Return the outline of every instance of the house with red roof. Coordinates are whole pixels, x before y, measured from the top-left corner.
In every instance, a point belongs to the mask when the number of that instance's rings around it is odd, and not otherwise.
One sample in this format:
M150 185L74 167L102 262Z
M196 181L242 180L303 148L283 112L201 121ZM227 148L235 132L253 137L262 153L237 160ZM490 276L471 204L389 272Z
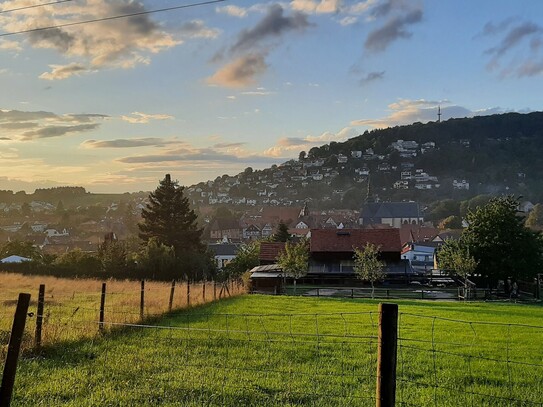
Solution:
M398 229L343 229L339 230L329 229L316 229L311 231L310 248L310 261L308 275L318 275L322 277L354 277L354 248L363 249L368 243L379 247L379 257L385 264L385 272L389 278L396 275L402 276L413 273L409 263L401 258L401 252L402 246Z

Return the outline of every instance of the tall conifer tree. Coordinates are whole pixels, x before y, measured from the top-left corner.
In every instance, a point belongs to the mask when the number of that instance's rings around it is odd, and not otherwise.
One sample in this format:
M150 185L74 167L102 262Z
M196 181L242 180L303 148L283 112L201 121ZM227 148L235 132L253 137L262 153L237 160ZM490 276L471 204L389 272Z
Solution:
M139 224L140 238L146 242L154 237L160 243L174 248L176 255L184 254L192 252L203 252L205 248L201 241L202 230L197 225L197 216L192 209L190 209L188 198L184 196L183 191L185 189L176 182L171 180L170 174L166 174L165 178L161 181L157 189L149 195L149 202L142 211L143 222Z

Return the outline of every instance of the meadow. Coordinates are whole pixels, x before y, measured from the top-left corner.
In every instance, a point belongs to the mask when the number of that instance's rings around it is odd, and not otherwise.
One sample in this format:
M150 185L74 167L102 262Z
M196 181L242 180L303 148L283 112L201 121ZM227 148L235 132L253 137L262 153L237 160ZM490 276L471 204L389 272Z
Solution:
M71 279L46 276L29 276L17 273L0 272L0 345L5 345L10 330L19 292L31 293L31 301L29 311L34 314L28 319L23 345L24 350L33 346L38 294L40 283L45 285L42 344L46 346L69 340L94 337L97 333L100 310L102 281L94 279ZM104 311L106 324L119 324L136 323L141 321L141 281L108 279L104 281L106 285L106 297ZM244 291L242 287L230 284L228 293L221 291L222 285L211 282L191 284L189 294L186 282L176 282L172 304L172 309L180 309L205 303L224 296L236 295ZM159 317L169 311L171 290L172 283L146 281L144 288L144 304L143 315L145 320ZM0 356L3 356L3 348L0 348Z
M14 406L44 405L51 406L202 406L374 406L375 396L378 300L243 295L177 311L143 324L110 322L105 334L67 340L45 347L39 352L29 352L20 361L13 402ZM543 318L541 306L479 302L473 303L397 300L400 309L397 376L397 406L543 406Z

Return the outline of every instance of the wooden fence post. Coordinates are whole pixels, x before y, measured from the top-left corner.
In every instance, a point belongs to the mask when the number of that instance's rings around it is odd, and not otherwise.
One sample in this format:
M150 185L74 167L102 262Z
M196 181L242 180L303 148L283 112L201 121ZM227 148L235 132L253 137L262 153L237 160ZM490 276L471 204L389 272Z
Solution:
M190 307L190 280L187 280L187 307Z
M213 296L214 302L217 298L217 287L215 279L213 282Z
M396 380L397 348L398 316L398 305L390 303L379 303L378 349L377 370L376 401L376 407L395 407Z
M44 306L45 288L45 284L40 284L39 288L38 301L36 320L35 339L35 347L38 348L41 346L42 336L42 328L43 320Z
M105 309L106 289L106 282L102 283L101 296L100 308L99 323L99 331L102 332L104 331L104 319Z
M206 301L206 281L203 281L202 292L203 302L205 305Z
M169 302L169 306L168 308L170 313L172 311L173 305L174 296L175 290L175 283L176 285L175 279L173 280L172 281L170 295Z
M20 293L19 295L11 332L4 368L0 390L0 406L9 407L10 405L14 385L17 366L20 349L23 337L27 314L31 295L26 293Z
M140 301L140 320L143 320L144 316L144 311L145 293L145 280L141 280L141 284Z

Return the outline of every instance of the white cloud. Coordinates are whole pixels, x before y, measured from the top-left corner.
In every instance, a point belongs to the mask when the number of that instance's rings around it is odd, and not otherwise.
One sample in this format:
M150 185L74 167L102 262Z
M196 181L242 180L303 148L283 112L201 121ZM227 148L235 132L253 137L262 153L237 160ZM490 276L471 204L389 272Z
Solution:
M341 4L341 0L294 0L289 4L293 10L301 11L307 13L327 14L332 13L336 13L340 10Z
M264 155L271 157L280 157L297 156L298 153L303 150L308 150L313 147L328 143L332 141L341 142L358 135L355 129L350 127L346 127L335 133L333 132L325 132L318 136L308 135L304 137L284 137L279 139L275 145L264 151Z
M248 13L247 9L233 5L226 5L228 6L218 7L217 6L216 10L219 14L220 13L226 14L230 16L242 18L247 16L249 14Z
M164 28L149 15L142 14L135 17L117 19L113 21L103 21L30 32L19 36L13 41L0 40L0 50L19 50L24 46L54 50L68 60L67 66L78 64L92 71L104 68L131 68L137 65L150 63L151 56L181 44L188 39L212 39L217 37L219 33L218 29L209 28L200 20L189 21L174 32L170 32ZM44 7L21 10L16 13L0 14L0 24L5 32L13 32L51 26L60 26L71 23L133 13L141 13L147 10L142 2L129 0L82 0L56 7ZM60 79L72 76L66 73L61 75L58 71L42 74L43 79ZM56 65L52 68L62 69Z
M351 126L362 126L378 128L383 128L411 124L415 122L422 122L437 121L438 108L441 107L441 120L446 120L451 118L468 117L501 113L505 112L508 110L497 107L475 110L471 110L462 106L452 104L451 102L446 100L438 101L432 101L421 99L417 100L402 99L389 105L390 115L380 119L367 119L355 120L351 122Z
M170 115L164 114L148 114L140 112L133 112L130 117L125 115L121 116L122 121L123 120L133 124L146 124L153 120L165 120L174 119L174 117Z
M67 65L49 65L50 68L52 68L51 72L46 72L42 73L39 77L40 79L51 80L60 80L68 78L75 75L76 76L81 75L79 74L90 72L85 66L77 63L72 63Z

